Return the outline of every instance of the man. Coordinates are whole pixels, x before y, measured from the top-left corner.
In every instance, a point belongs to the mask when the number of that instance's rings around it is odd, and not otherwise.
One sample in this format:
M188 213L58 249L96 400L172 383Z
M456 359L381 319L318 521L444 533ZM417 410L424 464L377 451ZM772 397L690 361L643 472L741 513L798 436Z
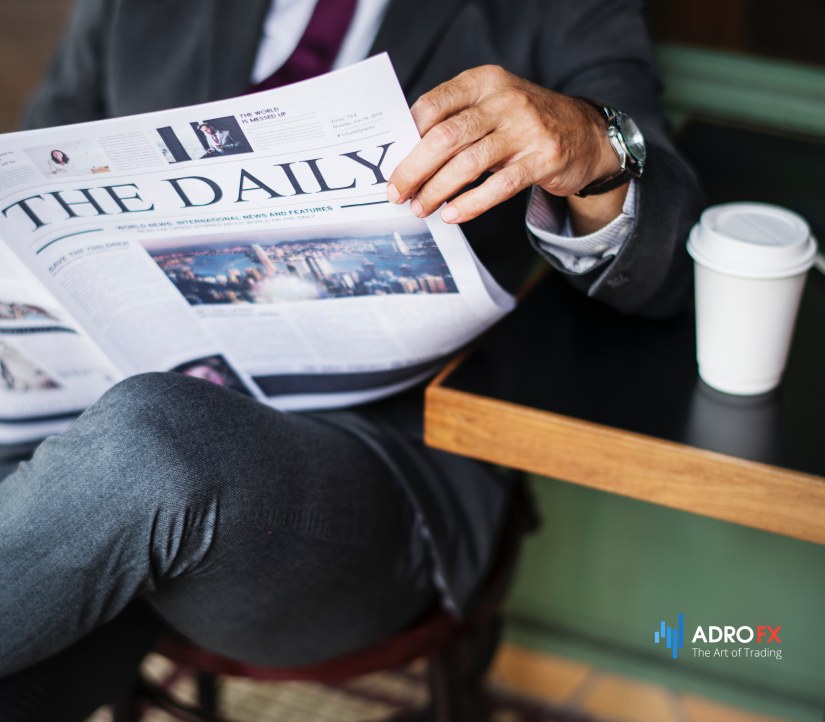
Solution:
M156 626L140 605L146 603L167 623L214 650L257 663L306 663L354 650L407 625L437 600L458 614L469 604L494 555L496 538L512 489L485 466L425 448L421 441L421 390L349 411L284 415L204 382L168 373L128 379L106 395L64 435L44 443L34 458L0 484L0 569L9 575L0 588L0 679L0 710L7 719L45 719L49 690L66 681L67 668L84 671L73 683L71 714L62 700L61 720L76 720L114 692L116 681L134 667ZM624 312L658 316L678 311L691 285L683 242L702 201L693 176L668 141L656 102L657 81L639 2L612 0L281 0L247 0L230 8L223 0L81 0L69 32L27 119L35 127L141 112L236 95L291 76L295 56L305 57L300 37L344 28L320 44L334 49L330 63L340 66L382 50L390 53L423 139L388 179L387 196L422 216L438 211L448 223L461 223L476 253L501 283L513 290L539 253L583 292ZM101 687L86 697L90 664L106 660ZM349 4L348 16L325 21L321 12L340 12ZM532 246L524 239L526 193Z
M198 126L198 130L202 133L206 141L208 148L207 152L203 157L223 154L230 152L238 146L228 130L219 130L209 123L203 123Z

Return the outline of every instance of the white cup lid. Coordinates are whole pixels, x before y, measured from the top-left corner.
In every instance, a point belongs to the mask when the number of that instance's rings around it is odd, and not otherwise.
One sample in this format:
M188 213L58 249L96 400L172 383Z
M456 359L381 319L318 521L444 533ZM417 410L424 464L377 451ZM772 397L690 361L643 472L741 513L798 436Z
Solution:
M688 252L696 261L713 270L742 277L759 278L773 278L791 276L808 270L813 263L816 252L816 245L806 221L796 213L780 207L761 203L731 203L710 207L703 212L699 222L692 229L688 243Z

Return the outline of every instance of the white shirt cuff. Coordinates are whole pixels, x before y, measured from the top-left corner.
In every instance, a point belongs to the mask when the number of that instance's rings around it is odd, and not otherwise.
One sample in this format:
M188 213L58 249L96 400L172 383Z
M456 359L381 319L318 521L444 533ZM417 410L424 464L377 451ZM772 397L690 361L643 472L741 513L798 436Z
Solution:
M572 229L566 203L560 199L551 196L538 186L532 189L526 216L527 227L538 240L541 249L554 257L566 270L576 273L585 273L604 259L616 255L634 228L636 216L636 181L631 178L621 213L608 224L595 232L582 236L575 236Z

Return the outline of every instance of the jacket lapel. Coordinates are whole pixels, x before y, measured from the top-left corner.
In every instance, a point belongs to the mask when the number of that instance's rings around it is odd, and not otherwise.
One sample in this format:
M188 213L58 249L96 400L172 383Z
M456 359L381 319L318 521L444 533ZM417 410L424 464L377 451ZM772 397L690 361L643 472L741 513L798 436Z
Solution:
M431 51L432 47L439 39L445 27L465 4L467 0L391 0L387 13L369 55L387 51L389 53L401 85L407 91L414 84Z
M208 91L210 100L235 96L243 93L250 84L250 79L262 32L264 21L272 0L245 0L241 2L231 3L224 0L210 0L209 9L212 24L208 74Z

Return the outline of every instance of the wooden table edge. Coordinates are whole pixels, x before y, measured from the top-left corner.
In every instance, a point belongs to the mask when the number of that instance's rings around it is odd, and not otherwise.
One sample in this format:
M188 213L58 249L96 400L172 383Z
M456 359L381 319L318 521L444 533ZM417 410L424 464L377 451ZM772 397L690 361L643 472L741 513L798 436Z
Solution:
M816 543L825 545L825 480L820 477L544 411L449 388L442 383L463 360L462 355L451 362L427 387L425 406L425 442L435 448L612 493Z

